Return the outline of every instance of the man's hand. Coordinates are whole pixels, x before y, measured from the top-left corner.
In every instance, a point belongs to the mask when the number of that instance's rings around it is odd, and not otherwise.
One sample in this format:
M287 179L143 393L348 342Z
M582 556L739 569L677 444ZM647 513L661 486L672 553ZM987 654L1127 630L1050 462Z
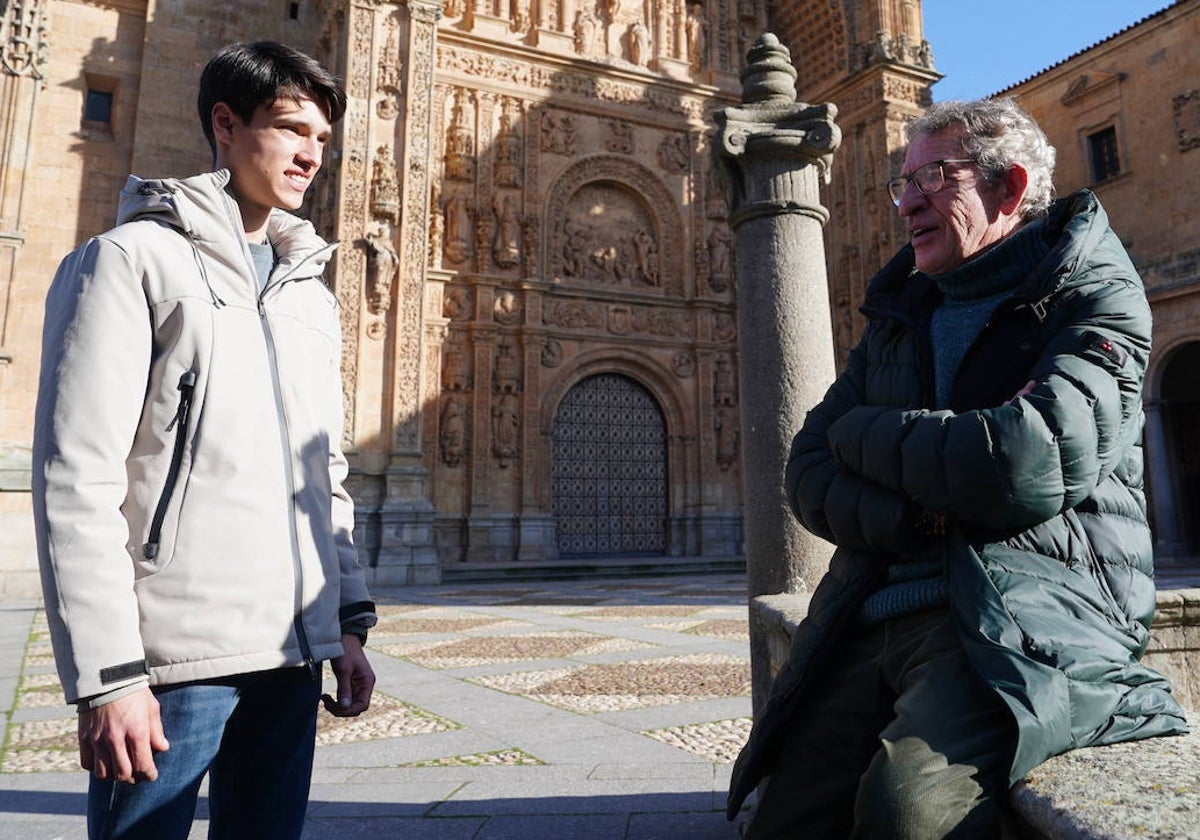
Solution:
M78 736L81 766L99 779L130 783L155 780L158 774L152 753L168 750L169 745L163 731L158 701L148 687L78 715Z
M331 660L331 667L337 682L337 700L327 694L321 696L326 710L332 715L340 717L355 717L368 709L376 678L363 650L359 637L352 634L343 634L341 639L344 649L344 654Z

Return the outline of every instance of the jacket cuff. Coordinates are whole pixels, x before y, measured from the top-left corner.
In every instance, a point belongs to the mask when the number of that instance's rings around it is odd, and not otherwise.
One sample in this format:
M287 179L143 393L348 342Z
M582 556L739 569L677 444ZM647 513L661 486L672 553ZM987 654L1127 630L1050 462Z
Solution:
M77 712L83 712L92 710L134 693L147 687L149 683L148 677L146 678L110 691L77 700L76 704Z

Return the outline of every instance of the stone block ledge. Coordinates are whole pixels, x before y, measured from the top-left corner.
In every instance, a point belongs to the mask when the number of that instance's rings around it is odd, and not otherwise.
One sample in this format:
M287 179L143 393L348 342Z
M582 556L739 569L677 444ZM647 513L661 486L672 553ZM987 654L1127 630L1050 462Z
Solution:
M1200 716L1188 714L1194 731L1186 736L1158 738L1079 750L1046 761L1013 789L1011 801L1017 824L1005 825L1004 840L1200 840ZM1190 666L1200 654L1200 588L1158 592L1158 607L1146 661L1169 677L1178 696L1186 702L1200 695L1200 676ZM809 594L762 595L751 602L750 619L752 633L765 642L772 674L776 672L786 658L793 633L808 610Z

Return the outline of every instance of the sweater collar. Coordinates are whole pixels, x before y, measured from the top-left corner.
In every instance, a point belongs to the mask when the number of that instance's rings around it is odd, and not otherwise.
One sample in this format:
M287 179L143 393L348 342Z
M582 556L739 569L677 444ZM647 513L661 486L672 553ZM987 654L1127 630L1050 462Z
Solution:
M963 301L979 300L1016 289L1050 251L1044 236L1044 222L1039 218L1025 225L1004 239L945 274L929 276L948 301Z

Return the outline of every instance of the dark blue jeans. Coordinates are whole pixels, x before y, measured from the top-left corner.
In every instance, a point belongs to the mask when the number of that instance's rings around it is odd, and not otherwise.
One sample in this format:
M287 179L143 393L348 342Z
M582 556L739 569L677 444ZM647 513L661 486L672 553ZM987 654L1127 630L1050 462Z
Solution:
M133 784L91 779L88 806L88 828L90 840L186 840L194 816L199 789L205 773L209 773L210 839L221 840L294 840L300 837L306 811L313 760L320 681L303 667L272 670L210 681L155 687L169 750L155 755L158 780Z

